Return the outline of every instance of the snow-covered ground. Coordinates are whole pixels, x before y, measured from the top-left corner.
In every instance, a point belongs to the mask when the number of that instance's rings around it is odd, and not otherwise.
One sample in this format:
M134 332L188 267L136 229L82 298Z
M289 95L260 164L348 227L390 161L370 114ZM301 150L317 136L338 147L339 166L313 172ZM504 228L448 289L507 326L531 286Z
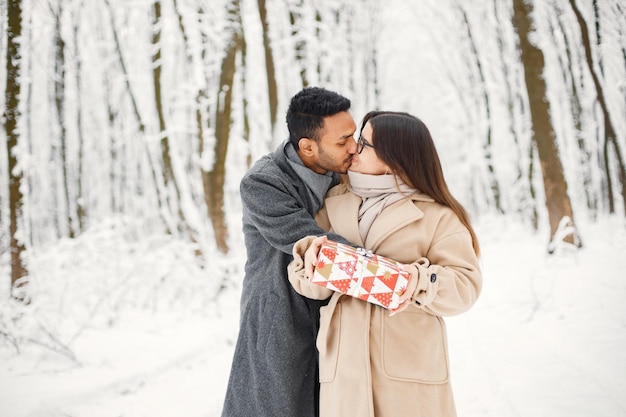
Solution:
M207 295L215 291L215 283L189 266L190 260L172 253L184 253L186 249L162 241L160 254L153 244L119 250L114 261L106 254L122 246L87 236L82 241L65 243L33 255L32 264L45 276L56 278L55 289L64 301L46 309L33 303L33 318L10 317L17 310L0 306L0 330L21 334L20 344L0 335L0 417L219 417L237 331L239 287L224 288L215 301ZM601 219L595 223L579 223L585 247L577 251L561 247L556 255L547 256L545 236L532 233L528 227L506 219L484 219L476 226L483 250L484 290L476 306L464 315L447 319L453 382L459 416L528 417L614 417L626 415L626 227L622 218ZM156 268L168 271L148 286L140 278L135 285L128 284L136 274L153 275ZM124 281L117 282L108 275L113 262ZM91 310L79 306L96 293L107 295L90 303ZM102 283L99 292L86 291L95 276ZM228 261L230 265L244 265L243 253ZM172 281L188 282L189 292L181 291ZM236 283L241 281L241 267L233 267ZM17 323L15 328L6 327L9 322Z

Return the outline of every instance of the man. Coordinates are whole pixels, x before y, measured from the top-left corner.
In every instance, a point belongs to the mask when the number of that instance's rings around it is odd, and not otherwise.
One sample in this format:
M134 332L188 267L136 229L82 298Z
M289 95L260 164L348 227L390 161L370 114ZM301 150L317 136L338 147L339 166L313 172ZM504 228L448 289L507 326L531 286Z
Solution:
M313 417L317 415L318 399L318 369L315 343L319 321L319 309L325 302L304 298L295 292L288 281L287 266L292 259L293 243L306 236L328 234L314 222L314 215L321 208L326 191L338 182L340 173L346 173L356 149L354 137L356 125L349 112L350 101L337 93L312 86L301 91L292 98L286 117L290 138L279 146L276 151L261 158L242 179L240 189L243 206L243 226L247 255L240 310L240 329L221 417ZM330 234L329 238L347 243L342 237Z

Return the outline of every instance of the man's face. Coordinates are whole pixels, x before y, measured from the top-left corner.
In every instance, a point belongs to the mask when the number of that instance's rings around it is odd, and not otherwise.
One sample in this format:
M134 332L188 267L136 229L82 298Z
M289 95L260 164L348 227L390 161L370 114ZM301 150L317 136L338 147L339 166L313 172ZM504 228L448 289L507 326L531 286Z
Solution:
M356 150L356 143L354 139L354 134L356 130L356 125L350 113L346 111L330 116L324 118L324 126L320 136L319 142L315 143L314 148L316 150L315 157L310 168L315 172L323 174L329 171L340 173L346 173L352 162L352 158Z

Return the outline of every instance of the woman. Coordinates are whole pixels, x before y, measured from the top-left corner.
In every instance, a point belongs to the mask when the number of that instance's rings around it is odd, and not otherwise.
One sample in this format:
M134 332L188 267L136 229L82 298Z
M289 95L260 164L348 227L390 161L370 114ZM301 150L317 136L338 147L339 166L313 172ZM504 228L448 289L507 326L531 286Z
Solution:
M320 331L317 339L320 373L320 417L369 416L406 416L443 417L456 415L450 381L446 333L443 317L465 312L474 304L481 290L482 280L478 259L479 245L465 210L448 190L435 146L427 128L421 120L406 113L392 112L370 112L363 119L357 150L349 172L350 185L341 184L331 189L316 219L321 226L344 237L355 245L401 262L412 275L399 307L392 313L376 305L320 287L309 282L318 251L325 237L306 237L294 246L294 260L289 267L290 282L300 294L316 299L332 298L321 311Z

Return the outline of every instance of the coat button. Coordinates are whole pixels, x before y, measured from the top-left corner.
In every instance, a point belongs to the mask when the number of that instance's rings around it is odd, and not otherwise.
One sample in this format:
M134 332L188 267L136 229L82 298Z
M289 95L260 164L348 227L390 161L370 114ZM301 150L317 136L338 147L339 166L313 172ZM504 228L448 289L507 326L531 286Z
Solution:
M433 283L437 280L437 276L434 272L433 274L431 274L430 278L430 282Z

